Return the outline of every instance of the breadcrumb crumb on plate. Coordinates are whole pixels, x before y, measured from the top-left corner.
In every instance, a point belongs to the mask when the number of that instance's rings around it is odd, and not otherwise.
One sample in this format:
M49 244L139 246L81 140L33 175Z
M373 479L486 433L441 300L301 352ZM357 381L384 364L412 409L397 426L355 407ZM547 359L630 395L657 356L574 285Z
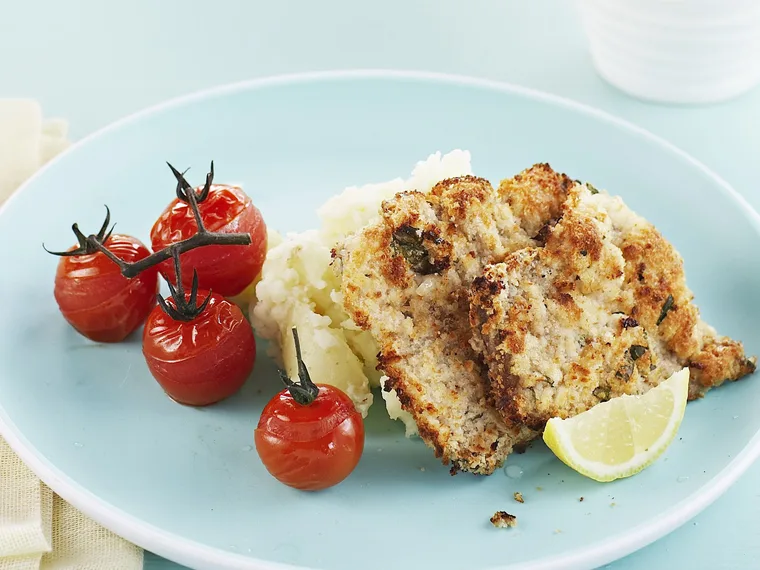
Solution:
M490 521L494 527L501 528L513 528L517 526L517 517L508 513L505 511L497 511L490 519Z

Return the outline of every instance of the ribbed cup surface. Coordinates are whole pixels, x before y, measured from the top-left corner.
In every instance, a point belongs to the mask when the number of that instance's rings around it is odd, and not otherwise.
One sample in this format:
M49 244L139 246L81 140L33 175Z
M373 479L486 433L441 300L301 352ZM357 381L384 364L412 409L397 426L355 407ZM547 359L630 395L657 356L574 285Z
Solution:
M760 82L760 0L578 0L582 21L586 32L593 61L600 75L618 88L638 98L673 103L705 103L723 100L739 95Z

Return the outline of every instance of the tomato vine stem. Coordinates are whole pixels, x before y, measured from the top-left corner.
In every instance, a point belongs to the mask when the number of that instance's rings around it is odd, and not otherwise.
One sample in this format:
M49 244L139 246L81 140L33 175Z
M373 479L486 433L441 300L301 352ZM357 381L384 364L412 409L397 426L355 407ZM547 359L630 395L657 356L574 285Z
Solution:
M193 200L197 203L202 203L208 197L214 177L214 163L212 159L210 166L210 170L207 174L204 186L198 194L195 190L184 178L186 171L179 173L170 163L166 162L179 182L176 191L177 198L188 203ZM190 198L189 193L193 193L193 198Z
M89 255L95 253L98 249L89 241L91 239L103 245L111 237L115 224L111 227L110 231L106 232L110 223L110 210L106 204L106 217L98 233L89 237L89 238L84 235L79 228L77 223L72 224L72 230L77 239L80 246L69 251L59 252L49 251L43 243L43 249L53 255L64 257L71 256Z
M187 299L185 293L181 275L180 257L178 252L173 252L174 267L177 283L176 289L167 278L167 284L170 290L174 306L168 303L159 292L156 297L157 302L164 312L176 321L190 322L199 316L205 309L211 298L211 292L209 291L205 299L201 305L197 305L198 285L199 287L197 271L193 269L193 279L189 299Z
M281 379L288 389L294 400L299 404L305 406L312 404L319 394L319 388L311 379L307 368L302 358L300 343L296 327L292 327L292 332L295 346L298 369L299 384L290 379L286 372L282 369L278 369L278 373Z
M249 233L224 233L208 231L203 224L198 204L204 200L208 194L213 180L214 169L212 160L210 171L207 175L203 189L198 194L189 184L182 173L167 162L169 167L177 180L177 186L176 191L178 198L188 203L193 212L197 226L197 232L190 237L172 244L136 262L127 262L121 259L105 247L104 243L111 234L105 235L105 229L110 221L110 212L107 207L107 214L106 221L98 234L92 234L85 238L75 223L72 228L79 242L79 247L69 252L54 252L44 249L53 255L66 256L72 256L90 254L99 251L120 267L121 274L127 278L134 278L142 272L182 253L201 247L211 245L250 245L252 241Z

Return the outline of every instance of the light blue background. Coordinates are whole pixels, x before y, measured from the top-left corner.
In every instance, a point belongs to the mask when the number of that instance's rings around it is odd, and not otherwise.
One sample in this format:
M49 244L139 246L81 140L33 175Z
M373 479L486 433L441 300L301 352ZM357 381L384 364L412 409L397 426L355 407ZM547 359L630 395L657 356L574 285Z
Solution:
M525 85L579 100L624 117L677 144L715 170L760 209L760 88L732 102L706 107L657 106L629 99L595 76L571 0L388 0L371 3L347 0L272 0L268 1L134 0L119 3L99 0L0 0L0 97L34 97L42 102L46 115L64 116L71 122L71 136L77 139L124 115L175 96L214 85L273 74L342 68L385 68L418 69L480 76ZM692 522L653 545L610 566L614 570L671 568L752 569L760 567L760 467L756 465L721 499ZM146 569L165 570L178 567L147 555Z

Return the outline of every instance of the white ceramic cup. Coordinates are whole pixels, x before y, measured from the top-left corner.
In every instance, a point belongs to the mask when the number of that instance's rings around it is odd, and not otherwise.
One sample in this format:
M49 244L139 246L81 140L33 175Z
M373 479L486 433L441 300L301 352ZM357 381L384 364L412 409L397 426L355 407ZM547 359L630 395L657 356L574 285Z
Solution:
M608 82L634 97L658 102L695 104L716 102L738 96L760 83L760 0L577 0L593 61L597 71Z

